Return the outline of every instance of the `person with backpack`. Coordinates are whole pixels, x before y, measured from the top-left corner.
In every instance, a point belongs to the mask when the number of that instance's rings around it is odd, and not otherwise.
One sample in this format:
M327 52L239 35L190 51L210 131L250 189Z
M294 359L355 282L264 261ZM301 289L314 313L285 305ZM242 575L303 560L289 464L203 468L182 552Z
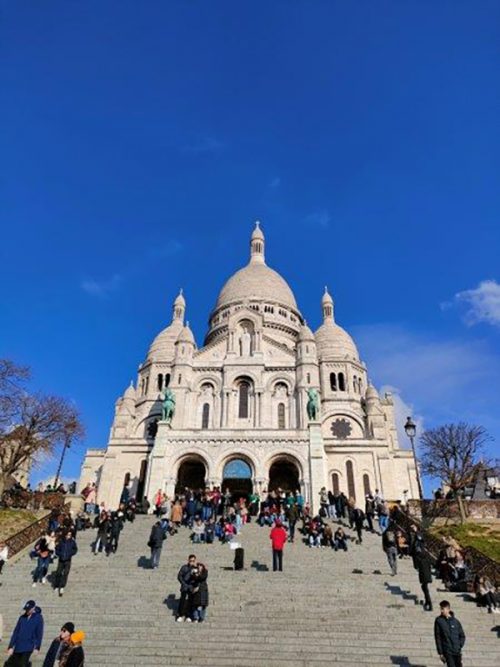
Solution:
M437 651L442 662L448 667L462 667L462 651L466 638L461 623L454 615L447 600L440 601L440 615L435 619L434 630L435 642Z
M388 562L391 569L391 576L395 576L397 573L397 549L395 531L391 525L388 529L383 532L382 539L382 545L387 557Z

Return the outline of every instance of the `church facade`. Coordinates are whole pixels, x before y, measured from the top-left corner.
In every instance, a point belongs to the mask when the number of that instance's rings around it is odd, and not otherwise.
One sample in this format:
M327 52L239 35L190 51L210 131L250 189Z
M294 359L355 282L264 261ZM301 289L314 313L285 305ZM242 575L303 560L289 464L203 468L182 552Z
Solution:
M137 379L116 402L114 419L106 449L88 449L83 465L80 483L97 482L99 501L115 507L125 483L135 497L152 499L159 488L172 497L177 488L215 485L240 491L300 488L305 498L317 509L320 487L339 490L363 504L365 493L379 489L387 499L418 498L415 463L412 452L399 446L391 395L380 396L368 379L367 370L350 335L335 322L333 299L325 289L321 304L324 321L314 334L302 316L291 289L284 279L265 263L265 238L258 223L250 239L250 261L225 282L209 318L209 326L203 345L198 348L189 324L185 324L186 302L181 292L173 303L172 322L156 336L143 363L139 367ZM168 387L176 402L172 420L162 420L162 400ZM319 397L319 413L310 420L306 402L312 393Z

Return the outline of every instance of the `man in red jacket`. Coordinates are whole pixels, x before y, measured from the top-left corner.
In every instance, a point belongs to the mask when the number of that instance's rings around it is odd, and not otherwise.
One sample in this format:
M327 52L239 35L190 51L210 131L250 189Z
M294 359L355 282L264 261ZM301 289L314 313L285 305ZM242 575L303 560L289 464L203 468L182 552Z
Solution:
M282 571L283 567L283 551L284 545L287 541L288 538L287 533L280 520L277 520L273 528L270 533L270 538L272 543L273 559L273 571Z

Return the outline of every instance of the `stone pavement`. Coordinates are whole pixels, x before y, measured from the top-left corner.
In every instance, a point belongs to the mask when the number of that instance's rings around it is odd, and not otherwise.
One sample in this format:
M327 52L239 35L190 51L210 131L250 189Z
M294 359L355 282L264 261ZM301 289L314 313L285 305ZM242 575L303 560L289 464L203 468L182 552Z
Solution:
M441 665L434 648L433 623L436 613L426 613L416 601L421 591L410 560L398 561L399 574L392 578L378 536L367 534L362 545L351 543L349 553L323 549L310 549L299 541L286 547L283 574L270 571L269 528L247 525L238 539L245 548L245 571L232 572L233 553L227 545L190 545L186 528L165 542L159 570L147 569L149 551L146 546L153 517L138 517L134 525L126 524L117 554L108 557L91 555L90 547L95 531L88 531L78 536L79 554L75 557L66 593L61 600L48 584L32 590L30 576L33 564L27 556L5 568L0 589L0 609L4 617L4 649L23 602L33 597L43 609L46 625L44 650L64 622L71 620L88 634L85 646L88 666L152 667L159 664L198 667L325 667L333 663L345 667L401 665L435 667ZM489 667L500 664L500 615L489 615L458 594L436 592L436 582L431 589L436 608L440 599L448 598L465 628L467 639L463 667ZM206 623L199 625L173 621L179 590L176 573L191 551L209 567L210 604Z

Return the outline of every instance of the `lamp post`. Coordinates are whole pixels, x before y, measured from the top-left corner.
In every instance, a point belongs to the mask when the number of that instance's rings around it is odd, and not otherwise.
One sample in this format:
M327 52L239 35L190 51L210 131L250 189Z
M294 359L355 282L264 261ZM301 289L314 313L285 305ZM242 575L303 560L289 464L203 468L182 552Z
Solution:
M423 497L423 493L420 475L418 463L416 455L415 445L416 425L408 415L406 423L404 427L406 434L409 437L411 444L415 462L416 470L417 483L418 487L419 496L422 501Z
M56 474L54 484L54 490L56 490L58 485L60 475L66 451L66 449L70 447L71 435L65 435L64 442L60 460Z

